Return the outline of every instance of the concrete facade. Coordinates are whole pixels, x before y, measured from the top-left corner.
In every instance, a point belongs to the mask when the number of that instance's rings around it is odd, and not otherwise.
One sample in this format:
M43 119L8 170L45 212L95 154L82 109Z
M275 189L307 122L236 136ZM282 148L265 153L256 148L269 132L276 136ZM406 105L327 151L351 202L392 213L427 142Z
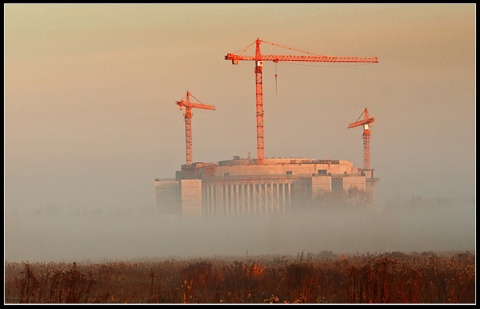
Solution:
M182 214L182 208L180 190L180 182L173 179L156 179L155 183L156 199L156 213L165 215L178 215Z
M325 206L334 199L345 201L364 201L371 202L374 196L374 188L378 178L373 178L373 170L365 171L354 166L350 161L342 160L320 160L304 158L291 158L265 159L263 164L256 164L255 160L234 157L234 159L211 163L197 162L190 165L182 165L181 170L176 172L176 178L165 180L158 179L155 181L157 201L157 210L159 214L175 214L201 216L265 216Z
M202 215L202 180L198 179L180 179L181 203L181 211L182 215L194 215L198 216Z

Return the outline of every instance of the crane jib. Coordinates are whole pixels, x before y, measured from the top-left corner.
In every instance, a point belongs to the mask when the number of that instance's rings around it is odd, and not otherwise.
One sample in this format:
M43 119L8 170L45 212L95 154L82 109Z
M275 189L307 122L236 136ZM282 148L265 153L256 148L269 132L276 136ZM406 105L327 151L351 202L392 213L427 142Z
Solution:
M324 56L305 56L283 55L261 55L260 57L252 56L235 55L235 54L228 53L225 57L225 60L232 60L232 64L238 64L238 61L271 61L275 62L284 61L319 62L352 62L359 63L357 62L368 63L378 63L378 57L358 57Z

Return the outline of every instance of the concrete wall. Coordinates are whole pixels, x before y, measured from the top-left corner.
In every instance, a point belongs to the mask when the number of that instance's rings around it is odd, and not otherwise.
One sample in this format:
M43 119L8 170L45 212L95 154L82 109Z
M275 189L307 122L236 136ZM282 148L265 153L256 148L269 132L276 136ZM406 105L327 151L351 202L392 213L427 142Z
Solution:
M156 213L162 215L180 215L182 206L181 203L180 189L180 185L178 181L174 180L155 180L156 200Z
M317 175L319 170L323 170L327 173L340 175L347 174L360 175L360 169L353 166L352 162L343 160L339 160L339 164L323 164L301 163L289 164L291 163L281 163L257 165L256 164L246 165L237 165L232 163L232 165L220 165L216 167L215 174L216 177L254 176L277 175L286 175L289 171L293 176L304 175ZM274 161L272 159L268 161Z
M312 177L312 183L311 181L312 191L312 198L315 199L325 197L323 196L329 195L332 191L332 180L330 176L315 176L317 177Z
M366 181L364 176L350 176L348 177L343 177L343 187L345 191L347 191L351 189L356 189L362 191L366 191Z
M182 215L189 215L202 216L202 181L199 179L186 179L180 181L181 193L181 199Z
M366 178L374 178L374 170L364 170L363 172Z
M310 208L312 199L312 178L301 178L303 179L298 179L292 183L291 188L291 206L290 211L294 212Z

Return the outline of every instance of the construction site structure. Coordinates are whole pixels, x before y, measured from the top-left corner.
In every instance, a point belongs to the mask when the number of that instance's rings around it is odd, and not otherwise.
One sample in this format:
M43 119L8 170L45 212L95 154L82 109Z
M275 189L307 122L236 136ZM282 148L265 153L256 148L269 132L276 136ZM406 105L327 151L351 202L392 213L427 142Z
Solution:
M374 121L374 117L369 118L368 110L366 107L359 117L356 122L350 123L347 128L353 128L359 126L363 126L364 130L363 131L363 142L364 164L364 170L370 170L370 129L371 126ZM363 114L364 118L365 119L359 120L362 116Z
M341 160L302 158L265 158L264 149L262 70L263 61L272 61L276 63L281 61L334 62L355 62L378 63L377 57L335 57L310 54L305 56L281 55L263 55L260 51L260 43L269 43L259 39L255 41L256 49L254 56L246 56L230 53L225 56L225 60L231 60L233 64L246 60L255 62L256 92L257 150L257 158L234 156L232 160L207 163L208 162L191 162L191 128L187 130L187 112L185 116L187 140L187 161L176 173L175 178L163 179L155 179L156 201L157 214L168 215L223 216L261 216L288 213L347 205L352 207L370 205L374 202L375 184L379 179L374 177L374 169L354 167L351 161ZM188 106L184 102L178 106ZM187 91L187 102L189 96ZM270 43L275 46L282 46Z
M335 62L358 63L378 63L378 57L358 57L330 56L316 55L309 52L299 50L294 48L283 46L277 44L264 41L257 38L255 42L255 56L249 56L229 53L225 56L225 60L231 60L233 65L237 65L239 61L255 61L256 103L256 115L257 137L257 160L258 164L263 164L264 156L264 120L263 97L263 86L262 77L263 61L273 61L274 63L283 62ZM260 45L262 43L266 43L271 45L289 49L304 53L309 55L281 55L261 54ZM253 43L245 49L246 51Z
M155 179L156 195L156 208L159 214L181 215L216 216L260 216L285 213L336 206L345 205L356 207L372 205L374 197L374 183L379 179L374 177L373 170L365 171L360 168L353 166L352 162L344 160L321 160L305 158L278 158L264 159L263 164L259 165L256 159L235 157L231 160L220 161L216 163L197 162L190 165L182 165L181 170L176 172L176 179Z
M215 105L208 105L201 103L187 90L185 100L177 101L176 102L181 111L185 106L185 111L184 115L185 125L186 149L186 164L188 165L192 164L192 126L191 121L193 114L191 111L192 108L195 108L211 110L215 110ZM190 96L196 99L200 103L194 103L190 101Z

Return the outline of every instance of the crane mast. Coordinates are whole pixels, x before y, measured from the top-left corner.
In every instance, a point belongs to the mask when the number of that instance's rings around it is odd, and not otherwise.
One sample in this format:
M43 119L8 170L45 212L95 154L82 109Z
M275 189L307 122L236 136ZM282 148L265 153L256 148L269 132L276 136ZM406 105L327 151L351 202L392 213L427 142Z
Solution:
M185 106L185 111L184 115L185 125L186 149L186 164L188 165L192 164L192 132L191 119L193 115L191 111L192 108L195 108L211 110L215 110L215 105L208 105L201 103L194 103L190 102L190 95L196 99L187 89L186 96L186 100L176 101L181 111Z
M255 56L251 56L239 55L231 53L227 53L224 60L231 60L233 65L237 65L239 61L255 61L255 66L256 102L256 116L257 138L257 164L264 164L264 121L263 98L262 72L263 66L263 61L272 61L277 64L280 61L320 62L344 62L355 63L359 62L366 63L378 63L378 57L347 57L315 55L307 52L309 55L300 56L294 55L261 55L260 45L262 42L273 45L283 47L277 44L267 42L257 38L255 42L256 46L255 51Z
M368 110L369 109L365 108L361 115L360 115L356 122L350 123L347 128L351 128L359 126L363 126L364 129L363 134L363 140L364 160L364 169L366 170L370 170L370 138L371 136L370 131L370 127L374 121L374 117L369 118ZM364 116L364 120L358 120L359 118L360 119L362 115Z

